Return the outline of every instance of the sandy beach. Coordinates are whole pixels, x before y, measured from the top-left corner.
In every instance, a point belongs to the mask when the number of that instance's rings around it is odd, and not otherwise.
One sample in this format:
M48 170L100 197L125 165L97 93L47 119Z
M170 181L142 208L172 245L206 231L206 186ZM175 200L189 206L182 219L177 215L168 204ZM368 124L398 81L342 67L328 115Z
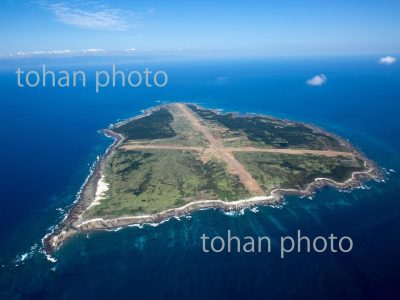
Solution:
M79 233L88 232L95 230L108 230L136 224L150 224L159 223L170 218L184 216L201 209L220 209L224 211L236 211L261 205L275 205L281 203L285 195L312 196L317 189L323 186L331 186L342 190L351 189L360 186L365 180L381 178L381 173L376 164L369 160L360 152L352 147L354 154L364 159L365 171L357 172L353 172L351 177L343 182L337 182L327 178L317 178L303 190L293 189L274 189L267 195L262 195L230 202L221 200L203 200L193 201L180 207L172 208L153 214L126 216L108 219L96 218L85 220L82 217L86 210L95 205L98 205L103 198L108 189L108 184L103 173L104 165L106 160L120 144L124 138L110 129L107 129L102 132L107 136L114 139L113 143L99 160L82 188L77 200L75 204L64 221L58 225L54 231L45 236L43 243L45 253L50 255L57 249L67 240ZM293 154L300 153L305 153L308 151L298 150L283 149L278 152ZM135 118L139 118L148 114L156 108L154 108ZM309 154L319 154L321 153L312 151ZM266 150L266 152L272 152L278 150ZM347 141L341 140L346 144L350 145ZM322 132L322 129L318 128L316 129ZM335 156L338 153L330 153Z

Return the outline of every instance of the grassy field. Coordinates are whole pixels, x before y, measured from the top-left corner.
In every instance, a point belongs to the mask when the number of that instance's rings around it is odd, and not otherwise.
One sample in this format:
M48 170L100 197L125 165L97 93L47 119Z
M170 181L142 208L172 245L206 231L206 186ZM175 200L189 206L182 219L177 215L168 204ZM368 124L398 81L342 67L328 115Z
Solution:
M201 109L193 105L168 104L143 117L132 119L111 129L125 137L111 156L107 158L103 171L109 190L99 204L92 207L84 213L84 218L102 217L109 218L155 213L170 208L178 207L195 200L211 200L218 199L229 201L243 199L262 194L267 195L274 188L287 188L302 189L318 177L330 178L340 182L349 178L352 172L363 170L363 161L355 156L347 145L342 145L340 140L320 132L316 132L304 125L266 117L236 117L232 114L217 114L211 110ZM342 157L343 152L334 155L298 154L299 152L288 154L257 152L250 152L247 148L231 150L227 146L235 148L245 146L256 148L292 149L327 150L347 151Z
M325 157L314 155L293 155L269 153L252 153L238 152L234 155L246 168L265 191L268 192L275 188L293 188L302 189L316 178L321 177L332 179L338 182L341 182L349 178L354 171L360 171L364 169L362 160L352 157Z
M210 110L200 109L194 105L187 106L202 118L213 123L218 123L229 130L230 134L225 136L225 138L238 138L224 144L227 146L262 146L272 148L288 148L299 149L322 150L331 150L344 151L348 150L346 146L341 144L340 141L326 134L314 132L312 129L300 123L292 123L277 119L266 117L238 117L231 113L223 114L218 114Z
M192 125L182 114L182 112L173 105L167 106L168 110L171 114L173 118L169 124L176 135L172 137L169 137L152 141L152 143L157 144L170 144L186 146L197 146L202 147L207 146L208 142L207 142L202 134L194 129Z
M101 203L87 211L85 217L114 217L158 212L165 209L179 206L196 199L212 199L235 200L239 197L248 197L249 195L240 183L237 178L226 173L223 165L215 161L211 161L205 164L198 160L195 152L171 150L148 150L144 151L117 151L108 161L105 170L106 181L110 184L108 193Z
M147 116L140 118L131 120L123 125L113 128L114 131L121 134L128 140L147 140L165 138L170 138L176 136L176 134L170 125L173 120L172 114L166 109L160 109Z

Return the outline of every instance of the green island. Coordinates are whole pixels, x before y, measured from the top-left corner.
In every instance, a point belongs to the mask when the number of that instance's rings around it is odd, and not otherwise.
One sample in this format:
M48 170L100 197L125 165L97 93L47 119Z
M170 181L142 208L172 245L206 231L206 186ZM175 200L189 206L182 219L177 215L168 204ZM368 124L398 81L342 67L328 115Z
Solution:
M185 215L197 209L216 208L227 210L236 210L263 204L276 204L286 194L311 195L319 186L330 185L342 189L359 186L362 180L379 177L378 168L347 141L318 127L262 115L241 115L234 113L222 113L188 103L171 103L149 109L141 115L114 125L103 132L116 140L100 160L82 189L79 198L67 217L54 232L44 238L45 248L50 252L60 246L63 241L80 232L121 227L134 224L155 223L171 217Z

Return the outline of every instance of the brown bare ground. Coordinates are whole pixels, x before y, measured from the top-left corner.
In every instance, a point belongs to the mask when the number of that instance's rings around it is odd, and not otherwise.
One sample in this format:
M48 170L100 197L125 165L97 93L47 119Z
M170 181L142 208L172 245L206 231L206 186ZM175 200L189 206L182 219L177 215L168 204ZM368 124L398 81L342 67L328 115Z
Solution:
M295 155L306 155L306 154L322 156L330 157L345 156L354 158L355 154L351 152L346 152L327 150L318 150L298 149L276 148L267 148L245 147L224 147L222 148L214 148L219 151L224 150L230 152L256 152L273 153ZM146 144L129 143L120 147L125 150L146 149L163 149L180 150L184 150L202 152L206 154L209 152L209 148L174 145L160 144L161 145L153 144Z
M275 149L267 148L245 147L224 147L221 138L212 134L208 128L202 123L200 118L183 104L176 104L176 106L197 131L201 133L209 143L208 147L197 147L169 144L141 144L134 142L132 142L122 145L121 148L126 150L145 149L163 149L180 150L195 151L201 153L200 158L204 163L213 157L225 163L228 172L233 175L237 176L246 189L253 195L263 194L263 190L261 188L252 176L238 160L234 157L233 152L255 152L276 153L296 155L303 155L307 154L331 157L340 156L356 156L351 152L345 152L326 150L291 149Z
M185 115L191 122L196 129L201 132L204 136L210 143L209 148L212 153L215 153L216 157L226 163L227 170L230 174L238 176L240 181L248 191L252 194L261 194L264 192L261 188L251 175L239 161L237 161L233 154L225 149L223 146L222 140L219 138L214 136L200 121L197 116L188 109L185 105L181 104L177 104L178 107Z
M126 144L120 147L125 150L146 149L164 149L177 150L181 150L196 151L200 152L206 148L198 147L183 146L177 145L169 145L161 144L163 145L151 144Z
M319 150L297 149L274 148L265 148L245 147L226 147L227 151L236 152L257 152L276 153L296 155L303 155L307 154L323 156L329 157L344 156L350 156L354 158L355 154L351 152L346 152L327 150Z

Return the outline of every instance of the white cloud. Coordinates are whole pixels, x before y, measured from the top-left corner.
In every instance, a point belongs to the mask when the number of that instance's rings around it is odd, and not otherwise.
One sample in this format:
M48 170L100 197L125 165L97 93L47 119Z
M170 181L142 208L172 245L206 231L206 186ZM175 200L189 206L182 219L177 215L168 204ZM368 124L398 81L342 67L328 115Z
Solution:
M382 57L379 59L379 63L382 64L383 64L389 65L394 63L398 60L394 57L390 56L385 56L387 57Z
M46 8L53 13L57 21L76 27L87 29L99 29L108 30L127 31L132 25L128 21L129 12L125 12L117 9L112 9L105 6L94 3L91 8L84 7L84 8L68 5L64 3L54 3L50 4L45 2L41 2L40 5Z
M16 51L16 56L29 56L40 55L44 55L48 52L44 51L27 51L29 52L22 51L18 51L17 53Z
M60 54L58 55L65 54L69 54L73 53L73 50L69 49L65 49L63 50L56 50L48 51L49 54L56 54L54 55Z
M123 49L123 51L128 52L134 52L138 50L135 48L129 48L127 49Z
M91 49L85 49L81 50L82 53L87 54L95 54L104 53L107 51L103 49L93 48L89 48Z
M103 49L99 49L94 48L90 49L71 50L71 49L56 50L42 51L44 50L30 51L19 51L15 53L10 53L6 55L4 54L1 56L14 57L24 57L45 56L66 56L87 55L92 55L106 53L107 51Z
M324 85L327 81L327 77L323 74L319 74L321 75L317 75L310 79L306 81L307 84L313 86L319 86Z
M45 50L24 51L20 51L11 53L0 53L0 59L8 58L12 59L19 58L44 57L55 57L60 58L67 57L90 56L117 56L136 57L142 55L149 55L160 54L167 55L169 54L174 55L178 50L174 49L170 50L164 49L139 49L131 47L130 48L114 49L91 48L81 49L67 49Z

